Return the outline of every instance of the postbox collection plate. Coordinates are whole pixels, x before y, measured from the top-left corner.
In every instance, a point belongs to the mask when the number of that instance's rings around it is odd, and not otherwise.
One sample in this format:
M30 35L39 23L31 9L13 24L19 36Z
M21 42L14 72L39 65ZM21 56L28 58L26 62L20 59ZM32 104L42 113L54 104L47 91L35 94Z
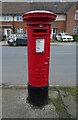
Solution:
M36 53L44 53L44 49L45 39L43 38L36 38Z

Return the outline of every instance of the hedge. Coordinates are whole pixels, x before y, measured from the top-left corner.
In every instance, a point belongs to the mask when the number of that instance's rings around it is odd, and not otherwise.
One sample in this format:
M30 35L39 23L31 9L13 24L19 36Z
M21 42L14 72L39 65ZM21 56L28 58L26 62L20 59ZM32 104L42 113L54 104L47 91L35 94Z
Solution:
M73 37L75 42L78 42L78 34L74 34Z

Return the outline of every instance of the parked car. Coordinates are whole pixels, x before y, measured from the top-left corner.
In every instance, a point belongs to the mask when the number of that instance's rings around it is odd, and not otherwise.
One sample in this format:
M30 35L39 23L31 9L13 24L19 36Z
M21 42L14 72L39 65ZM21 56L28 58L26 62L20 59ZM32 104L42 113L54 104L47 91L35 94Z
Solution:
M27 34L23 34L15 33L17 34L12 34L9 36L7 41L9 45L15 46L20 45L27 45Z
M69 33L60 33L56 35L56 40L60 41L64 41L62 42L67 41L72 41L70 42L74 41L73 37L69 35L67 34Z
M0 34L0 41L2 41L6 40L6 35L2 34Z

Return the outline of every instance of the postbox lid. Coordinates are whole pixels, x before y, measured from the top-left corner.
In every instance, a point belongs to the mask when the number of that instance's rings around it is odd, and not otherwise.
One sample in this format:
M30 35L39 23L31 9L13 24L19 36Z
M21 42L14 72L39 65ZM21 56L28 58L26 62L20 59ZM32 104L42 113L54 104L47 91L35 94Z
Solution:
M23 20L25 20L33 18L48 18L54 20L56 19L56 14L55 14L52 12L44 10L33 10L35 11L31 11L26 13L22 16L23 18Z

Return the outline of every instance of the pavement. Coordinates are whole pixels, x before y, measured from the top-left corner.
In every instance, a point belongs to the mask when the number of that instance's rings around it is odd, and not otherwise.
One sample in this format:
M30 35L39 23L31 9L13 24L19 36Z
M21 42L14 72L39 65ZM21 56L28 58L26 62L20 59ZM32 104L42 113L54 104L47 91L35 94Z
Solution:
M76 42L53 42L51 43L49 44L51 45L76 45ZM0 41L0 46L7 46L8 45L7 41Z
M8 45L7 41L0 41L0 46L7 45Z
M40 107L39 106L35 106L29 103L27 99L28 95L28 91L27 86L2 86L0 89L0 96L2 92L2 111L0 113L2 112L2 117L0 116L2 118L22 118L22 119L23 120L23 118L44 118L44 119L47 118L55 119L59 120L59 119L63 120L65 118L66 118L65 120L78 120L77 113L77 108L78 100L77 102L76 90L75 92L76 88L74 87L57 87L49 86L49 91L48 104L44 105ZM78 89L77 87L77 91L78 93Z

